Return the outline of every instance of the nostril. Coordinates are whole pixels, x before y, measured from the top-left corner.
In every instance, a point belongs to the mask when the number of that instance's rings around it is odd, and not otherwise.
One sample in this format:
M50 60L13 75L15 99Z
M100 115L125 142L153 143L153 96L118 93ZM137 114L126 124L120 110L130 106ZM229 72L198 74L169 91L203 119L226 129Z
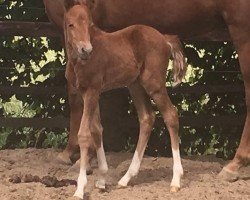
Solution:
M89 55L92 51L92 48L88 48L87 50L86 48L86 51Z
M92 52L92 48L88 49L84 48L81 48L81 52L86 54L90 54Z

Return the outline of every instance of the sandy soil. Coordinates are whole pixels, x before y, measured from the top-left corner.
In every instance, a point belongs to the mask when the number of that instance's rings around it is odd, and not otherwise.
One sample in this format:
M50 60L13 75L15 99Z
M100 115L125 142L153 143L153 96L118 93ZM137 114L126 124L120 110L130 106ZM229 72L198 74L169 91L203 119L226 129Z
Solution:
M175 194L170 194L169 189L172 173L172 158L156 158L148 157L144 158L140 173L136 178L134 178L128 187L124 189L116 189L116 184L121 176L124 174L131 160L132 154L124 153L107 153L107 158L109 166L108 184L108 188L106 192L101 192L93 187L96 176L96 167L94 163L94 171L93 175L88 176L88 184L86 191L85 199L90 200L170 200L180 200L185 199L194 200L213 199L232 200L230 199L245 200L250 199L250 179L246 176L242 179L232 183L225 182L217 179L216 176L223 166L225 162L212 156L198 157L187 157L183 159L183 165L185 173L182 183L182 187L181 191ZM8 150L0 151L0 200L48 200L57 199L59 200L70 199L75 190L75 186L71 186L58 188L49 188L40 183L22 183L16 184L9 182L9 178L14 174L28 174L37 175L40 177L48 175L52 176L54 175L59 179L67 178L70 179L76 179L79 171L69 170L71 166L67 166L54 162L58 152L52 149L43 150L31 149L23 150ZM247 167L244 172L250 176L250 171Z

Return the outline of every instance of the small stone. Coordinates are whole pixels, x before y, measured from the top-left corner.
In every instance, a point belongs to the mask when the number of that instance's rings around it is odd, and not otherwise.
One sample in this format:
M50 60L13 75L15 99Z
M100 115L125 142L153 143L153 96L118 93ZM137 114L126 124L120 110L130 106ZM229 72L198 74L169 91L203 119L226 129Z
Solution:
M11 160L7 162L11 165L12 165L16 162L15 161Z
M23 180L25 183L29 183L34 181L34 177L30 174L26 174L23 178Z
M34 176L34 180L33 178L34 182L41 182L41 180L38 176Z
M63 179L60 181L63 181L65 185L63 186L75 185L76 186L77 185L77 181L69 179Z
M45 187L54 187L58 181L56 177L55 177L46 176L42 178L41 182L45 185L47 186Z
M18 190L16 188L12 188L11 190L10 188L10 192L16 192Z
M20 176L19 176L15 174L11 176L9 180L10 182L15 183L21 183L21 179Z
M11 170L12 168L13 167L9 165L7 166L6 167L7 170Z

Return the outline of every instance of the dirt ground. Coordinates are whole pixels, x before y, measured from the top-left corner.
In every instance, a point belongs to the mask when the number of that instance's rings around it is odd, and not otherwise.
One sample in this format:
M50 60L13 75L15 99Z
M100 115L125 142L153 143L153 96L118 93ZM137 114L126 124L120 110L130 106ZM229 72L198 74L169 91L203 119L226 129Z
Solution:
M186 199L190 200L217 199L228 200L235 199L250 200L250 179L245 175L242 179L232 183L225 182L217 179L217 174L222 168L225 162L212 156L192 157L186 157L182 160L185 174L182 183L182 187L181 191L175 194L170 194L169 189L172 173L172 158L161 158L145 157L139 175L133 179L127 188L121 189L116 189L116 184L121 176L125 173L133 154L125 153L107 153L107 159L109 166L109 171L107 183L108 187L106 192L101 192L94 187L94 183L96 175L96 166L94 163L94 174L88 176L88 184L85 195L85 200L171 200L181 200ZM70 186L58 188L51 188L47 187L41 183L22 183L16 184L9 182L9 178L14 174L18 174L22 175L27 174L37 175L40 177L48 175L52 176L54 175L59 179L67 178L76 180L79 171L70 169L70 166L59 164L54 161L59 151L51 149L42 150L32 149L26 149L22 150L6 150L0 151L0 200L52 200L56 199L60 200L71 199L75 190L75 186ZM247 167L244 172L250 176L250 171Z

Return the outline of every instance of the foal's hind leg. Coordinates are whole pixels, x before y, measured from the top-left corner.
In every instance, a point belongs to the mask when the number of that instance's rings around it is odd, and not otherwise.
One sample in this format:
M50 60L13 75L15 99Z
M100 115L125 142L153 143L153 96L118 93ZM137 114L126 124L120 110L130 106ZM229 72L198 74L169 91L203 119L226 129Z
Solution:
M146 58L145 63L144 70L140 77L141 84L145 89L149 96L153 99L162 115L162 116L167 127L170 135L171 143L173 158L173 178L171 182L171 186L170 191L175 192L180 189L180 180L183 174L183 170L181 162L179 147L179 141L180 141L178 133L179 131L179 120L177 112L171 101L169 97L165 86L166 78L165 73L166 75L166 67L165 67L168 62L168 58L166 57L168 52L160 52L156 53L152 51Z
M173 158L173 178L171 182L171 186L170 191L173 192L177 192L180 188L180 181L183 174L183 170L181 162L179 147L179 138L178 134L179 128L179 121L177 112L170 99L168 95L164 84L160 84L160 80L159 82L155 81L150 81L155 78L151 77L153 78L150 80L148 78L146 82L142 80L143 84L142 84L145 88L147 92L152 98L156 104L161 113L170 135L171 143Z
M154 110L153 112L152 108L151 103L149 98L144 89L137 81L136 83L132 84L129 88L130 93L137 111L140 125L140 130L139 139L137 145L136 150L133 157L132 162L127 172L118 183L119 188L120 187L126 187L131 178L137 175L139 171L140 166L144 153L154 122L155 118Z
M171 192L175 192L179 190L180 186L180 181L181 177L183 174L183 170L181 162L179 147L179 134L178 136L179 128L179 121L177 112L170 99L168 95L165 87L159 90L153 91L152 91L151 95L162 115L165 123L168 129L170 135L171 143L173 158L173 178L171 184Z

